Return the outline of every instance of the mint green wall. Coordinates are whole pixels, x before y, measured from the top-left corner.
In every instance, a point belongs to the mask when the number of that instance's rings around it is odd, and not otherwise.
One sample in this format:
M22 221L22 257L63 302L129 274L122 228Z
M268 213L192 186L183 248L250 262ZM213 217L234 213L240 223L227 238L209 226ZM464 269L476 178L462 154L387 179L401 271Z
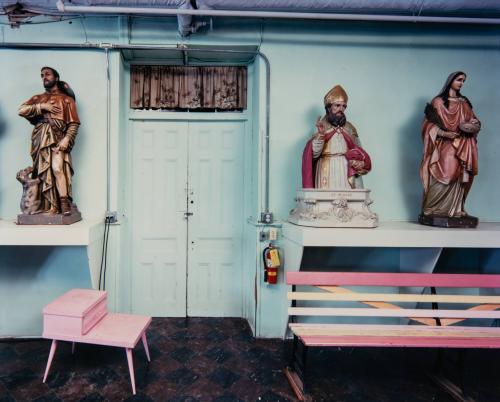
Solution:
M462 70L468 72L468 79L462 92L470 98L484 127L479 139L480 173L474 184L467 205L468 211L484 220L500 221L500 188L495 168L500 142L495 130L500 124L498 112L500 104L499 47L499 30L495 28L448 27L377 24L325 23L304 24L279 22L265 27L261 51L269 57L272 69L271 92L271 209L279 219L285 219L293 204L295 189L300 186L301 153L307 138L312 134L316 118L323 113L323 96L334 85L341 84L349 94L348 118L357 127L363 144L372 157L374 169L365 179L365 186L372 189L373 207L382 220L415 220L419 212L422 191L418 172L422 149L420 131L425 103L438 93L450 71ZM376 270L399 270L401 263L399 250L381 249L356 252L352 249L323 250L309 249L304 257L310 266L318 267L318 260L330 262L331 266ZM264 337L282 335L283 326L276 319L277 308L283 299L283 291L265 284L260 279L257 334Z
M75 92L78 111L81 123L72 155L75 173L73 185L73 197L84 217L88 219L101 219L105 210L106 141L105 96L105 63L103 53L98 51L11 50L0 49L2 60L0 64L0 73L3 78L0 96L0 119L4 122L0 138L0 167L3 178L0 182L0 215L2 219L13 219L19 212L19 202L22 191L20 183L16 181L16 172L31 164L30 151L32 126L27 120L17 115L17 107L33 95L43 93L44 89L40 79L40 67L47 65L55 68ZM78 67L85 64L85 68Z
M323 96L334 85L341 84L349 94L348 118L357 128L363 145L371 155L374 169L365 179L365 187L372 189L373 210L379 214L381 220L415 220L420 206L421 187L418 172L421 155L420 129L425 103L438 93L449 73L458 70L465 70L469 75L462 92L471 100L484 127L479 137L480 173L473 187L467 204L469 212L485 220L500 220L500 197L500 189L495 164L500 146L500 137L495 133L500 125L499 106L500 75L499 30L491 28L449 27L374 24L318 23L308 25L278 23L266 28L261 50L269 57L272 67L272 105L271 136L273 157L271 164L272 178L271 207L284 219L292 206L295 188L300 186L300 158L305 141L313 132L315 119L323 113Z
M106 122L102 112L105 108L104 60L102 52L76 51L72 52L43 50L29 51L0 49L0 73L3 78L0 93L0 169L3 173L0 183L0 218L13 221L19 212L19 203L22 192L21 184L14 179L17 171L32 164L29 154L32 127L27 120L16 115L18 106L33 95L44 92L40 80L40 66L51 65L59 71L63 80L67 81L76 93L78 111L81 123L75 147L72 153L75 172L73 188L73 196L85 220L102 220L105 208L105 143ZM90 287L90 274L86 247L10 247L2 246L0 254L0 304L4 306L0 319L0 337L19 336L40 336L42 328L41 313L43 306L69 289ZM76 66L89 63L86 69L75 69L75 61Z
M40 336L42 325L42 310L44 306L58 296L73 288L87 288L91 286L85 247L53 247L31 246L18 246L12 247L0 246L0 337L33 336Z
M0 73L3 78L0 82L0 169L2 176L0 183L0 219L14 220L19 211L19 203L23 188L15 179L17 171L31 164L29 150L32 127L29 122L16 114L18 106L33 95L44 92L40 77L40 67L47 65L56 68L62 77L75 91L81 125L72 155L75 172L73 187L73 196L85 220L94 221L103 219L106 203L106 81L104 52L100 50L16 50L0 48ZM41 309L51 300L73 287L87 288L91 286L88 257L86 247L13 247L1 246L0 251L0 303L3 307L0 316L0 337L19 336L40 336L42 328ZM74 20L71 25L67 22L28 26L13 30L2 25L0 34L4 42L50 42L85 43L85 35L80 20ZM88 41L115 41L118 36L118 21L107 17L85 21ZM112 73L116 74L121 63L119 54L115 53L111 58ZM108 269L108 281L114 289L114 266ZM113 289L111 289L109 306L114 309ZM113 241L110 241L110 253L117 254ZM119 260L110 256L111 264ZM118 135L116 123L112 131ZM115 104L113 110L119 110Z
M499 47L500 31L493 27L447 26L405 24L320 22L255 21L214 19L214 30L182 39L178 36L175 19L136 18L131 21L132 32L127 31L127 20L123 18L87 18L50 24L26 26L16 29L0 26L0 36L4 42L122 43L175 45L179 43L211 45L258 45L271 61L271 182L270 207L277 219L285 219L293 204L295 189L300 186L300 159L303 146L313 129L316 116L323 114L322 96L334 85L341 84L349 94L348 118L357 127L363 144L373 158L373 171L365 178L365 186L373 190L374 208L382 220L413 220L419 212L421 187L417 171L421 155L420 128L424 106L439 90L449 72L461 69L469 74L463 92L470 98L484 126L479 138L480 173L473 186L467 205L469 212L485 220L500 221L500 190L496 169L500 138L496 131L500 124L500 56ZM0 219L13 219L17 213L21 187L15 180L15 173L30 163L28 153L31 128L28 122L17 116L17 108L21 102L43 89L39 77L39 68L44 65L54 66L76 92L78 109L82 124L73 154L76 173L74 188L75 200L86 219L102 219L106 206L106 98L105 58L103 50L12 50L0 48L0 167ZM111 230L108 283L113 307L127 311L129 286L121 260L126 222L128 192L126 186L127 155L123 155L127 136L128 71L118 52L110 51L111 73L112 180L111 209L120 210L122 225ZM247 315L256 326L256 333L265 336L278 335L272 327L275 301L279 292L264 285L261 278L259 228L249 223L244 237L250 245L245 254ZM252 100L253 115L250 164L253 199L249 217L257 218L263 203L262 136L265 125L265 70L262 62L256 61L253 67ZM63 272L63 263L79 257L80 250L73 248L52 248L51 272ZM40 288L65 284L64 274L32 278ZM2 278L6 283L17 280L17 271L10 269L4 271ZM259 303L258 317L253 317L255 276ZM391 260L394 254L388 249L386 255L376 256L378 261ZM33 262L21 256L18 263L22 270ZM77 286L89 286L86 277L77 277ZM4 248L3 254L18 253ZM0 304L6 300L0 292Z

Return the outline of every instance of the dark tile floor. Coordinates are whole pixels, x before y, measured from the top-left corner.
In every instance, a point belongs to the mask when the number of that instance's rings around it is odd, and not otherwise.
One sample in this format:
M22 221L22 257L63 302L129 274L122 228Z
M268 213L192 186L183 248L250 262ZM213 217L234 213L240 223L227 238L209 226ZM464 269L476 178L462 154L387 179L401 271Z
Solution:
M44 340L0 342L0 402L27 401L47 402L52 401L160 401L183 402L293 401L294 397L282 372L287 360L288 353L282 341L254 339L244 319L195 318L185 319L154 319L148 334L152 362L148 365L141 344L133 351L138 394L132 397L125 354L122 349L79 344L74 357L69 344L62 344L57 351L47 383L41 382L50 344ZM310 355L310 362L314 364L312 372L311 394L314 401L437 401L448 402L453 400L425 377L421 367L431 366L435 351L380 349L346 349L315 349ZM497 374L500 351L473 351L467 358L469 393L479 401L500 401L500 382Z

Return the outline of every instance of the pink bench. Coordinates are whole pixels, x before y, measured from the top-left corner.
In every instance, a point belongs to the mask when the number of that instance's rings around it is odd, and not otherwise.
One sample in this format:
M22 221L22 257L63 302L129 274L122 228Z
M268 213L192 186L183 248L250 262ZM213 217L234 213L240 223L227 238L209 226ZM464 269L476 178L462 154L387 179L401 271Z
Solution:
M53 339L43 380L45 383L59 341L65 341L72 342L72 352L74 352L75 343L84 343L120 347L125 347L131 380L133 394L136 394L132 352L139 340L142 340L148 362L150 358L146 336L146 330L151 322L151 317L136 315L108 313L106 305L106 291L83 289L72 289L49 304L43 309L44 319L43 338Z
M474 288L477 295L479 289L500 288L500 275L379 273L343 272L287 272L286 277L287 284L292 286L292 291L287 294L291 302L289 327L294 336L292 358L285 372L291 386L299 400L307 399L306 376L307 347L331 346L340 347L415 347L438 348L500 348L500 327L470 326L456 325L466 319L500 319L500 296L466 295L447 290L451 288ZM397 318L400 324L337 324L325 317L358 317ZM469 400L460 388L446 379L430 374L432 379L460 400ZM325 301L321 307L298 307L299 302L312 302ZM297 317L315 317L315 323L297 323ZM334 307L338 303L352 302L359 303L351 307ZM432 303L432 309L416 308L418 303ZM368 288L360 292L342 286L360 286ZM399 293L401 288L413 287L414 293ZM422 288L431 288L431 294L423 294ZM439 303L447 304L447 309L439 309ZM331 323L317 323L328 319ZM413 322L422 325L406 325ZM297 290L298 286L307 288L303 289ZM440 289L437 295L436 287Z

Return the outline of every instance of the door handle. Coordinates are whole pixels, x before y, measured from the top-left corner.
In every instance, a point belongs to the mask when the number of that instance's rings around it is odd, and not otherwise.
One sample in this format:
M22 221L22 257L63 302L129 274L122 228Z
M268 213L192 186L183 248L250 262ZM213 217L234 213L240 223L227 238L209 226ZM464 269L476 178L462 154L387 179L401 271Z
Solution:
M193 213L191 212L184 212L184 216L187 220L188 217L193 215Z

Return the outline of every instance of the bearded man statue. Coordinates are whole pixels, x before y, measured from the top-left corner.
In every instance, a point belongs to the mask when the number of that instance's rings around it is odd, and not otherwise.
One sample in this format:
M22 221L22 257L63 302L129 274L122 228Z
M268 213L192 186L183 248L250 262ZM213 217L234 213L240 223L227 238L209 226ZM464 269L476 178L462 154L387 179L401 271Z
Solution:
M346 92L339 84L330 90L324 97L324 105L326 113L323 117L319 117L316 123L317 130L307 142L302 155L302 188L296 191L296 207L291 210L288 220L296 225L318 227L361 227L372 228L378 225L378 216L369 209L373 201L369 198L370 190L364 189L361 177L369 172L372 167L370 156L361 146L356 129L346 118L345 111L347 107L348 97Z
M354 126L346 120L345 111L347 107L348 97L346 91L338 84L324 96L324 103L326 114L316 122L317 131L307 143L303 152L302 165L302 188L333 189L346 189L363 188L362 181L357 179L371 170L371 161L369 156L360 144L357 132Z
M56 70L50 67L42 67L41 72L41 77L45 92L32 97L21 105L18 110L19 115L25 118L34 126L31 138L31 148L30 152L33 163L31 170L31 179L38 182L39 186L31 191L36 202L37 210L31 210L28 214L21 205L22 214L18 216L18 224L68 224L81 220L81 215L72 200L72 185L73 167L70 153L73 147L80 123L75 102L75 95L67 83L60 81L59 74Z

